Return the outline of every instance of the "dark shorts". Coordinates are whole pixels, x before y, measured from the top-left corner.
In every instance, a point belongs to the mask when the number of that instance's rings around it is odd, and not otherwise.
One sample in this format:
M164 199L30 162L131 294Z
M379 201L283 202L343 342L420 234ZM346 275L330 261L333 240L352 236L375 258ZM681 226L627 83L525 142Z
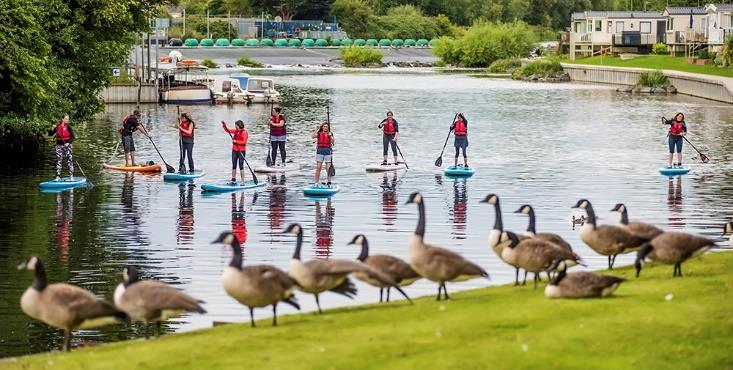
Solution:
M241 151L241 152L232 150L232 169L237 169L238 166L242 171L244 168L244 160L246 153L246 151Z
M669 135L668 139L669 153L674 153L675 151L675 147L677 153L681 153L682 150L683 138L682 136L670 135Z
M132 135L128 135L130 136L122 136L122 140L123 148L124 152L133 152L135 151L135 147L134 142Z
M459 136L455 136L454 145L457 149L458 148L464 149L468 147L468 141L467 136L461 135Z

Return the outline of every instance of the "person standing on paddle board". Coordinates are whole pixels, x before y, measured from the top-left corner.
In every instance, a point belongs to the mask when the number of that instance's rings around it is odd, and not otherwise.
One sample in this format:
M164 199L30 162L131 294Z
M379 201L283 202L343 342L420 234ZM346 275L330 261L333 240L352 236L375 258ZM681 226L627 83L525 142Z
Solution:
M668 168L677 167L682 167L682 152L683 138L687 132L687 127L685 122L683 113L680 112L676 114L674 119L668 120L664 117L662 117L663 124L670 125L668 136L669 155L668 158ZM673 155L676 149L677 156L677 163L673 163Z
M391 145L392 152L394 159L394 164L398 166L399 160L398 162L397 146L396 141L398 137L399 130L398 126L398 122L393 118L393 112L389 111L386 114L386 118L382 120L378 127L383 130L383 160L381 165L387 165L388 145Z
M285 149L286 137L286 118L281 112L281 107L273 107L270 119L270 130L271 152L272 165L275 165L277 157L278 147L280 151L282 166L285 166L286 160L286 153Z
M63 158L66 154L68 166L69 177L73 178L74 166L72 144L75 138L75 133L72 127L69 123L69 114L63 114L59 122L53 125L51 129L48 131L48 135L54 137L56 141L55 151L56 157L56 173L55 180L59 180L61 176Z
M317 125L311 137L317 139L316 162L315 181L314 186L319 186L320 180L320 176L323 163L329 163L326 168L327 178L327 183L324 185L331 186L331 177L328 169L332 161L332 148L334 144L334 137L332 133L328 122L324 122Z
M462 149L464 163L464 167L468 167L467 162L467 158L466 149L468 145L467 132L467 126L468 124L463 113L458 113L455 120L450 128L454 134L454 141L455 151L454 166L458 167L458 161L459 153Z
M123 121L123 126L117 131L121 134L121 138L125 155L125 166L135 166L135 147L133 138L133 134L135 131L139 131L144 135L149 138L148 134L144 128L139 122L141 118L141 114L139 110L135 110L132 115L127 116Z
M232 162L231 183L236 183L236 172L238 166L240 173L241 183L245 184L245 177L244 164L246 152L246 147L248 140L248 133L245 128L244 122L241 120L236 120L234 129L228 129L225 121L221 122L224 130L232 136L232 151L231 156Z
M188 157L188 173L194 173L194 163L192 154L194 143L194 137L195 123L187 113L182 113L179 121L177 127L179 130L181 138L181 148L179 164L179 173L186 173L186 168L183 161Z

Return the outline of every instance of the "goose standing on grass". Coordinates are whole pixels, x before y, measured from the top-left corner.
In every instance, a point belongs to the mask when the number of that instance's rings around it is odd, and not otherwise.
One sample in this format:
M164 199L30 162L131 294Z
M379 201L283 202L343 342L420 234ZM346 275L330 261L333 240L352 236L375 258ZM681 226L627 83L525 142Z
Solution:
M367 238L362 234L358 234L351 240L350 245L354 245L361 246L361 251L357 259L371 268L389 277L401 287L408 286L423 277L414 271L410 265L401 259L390 255L369 255L369 244ZM390 286L385 284L380 280L371 278L368 274L361 272L355 272L354 277L371 285L380 289L380 302L383 302L383 290L386 289L386 301L389 302L390 298Z
M602 255L608 256L608 268L611 270L618 254L632 252L645 242L643 238L633 234L625 228L614 225L597 225L596 215L590 202L586 199L581 199L571 208L578 208L586 210L587 218L586 222L581 228L580 233L581 239L593 250Z
M300 290L314 295L319 313L322 313L319 300L319 294L328 291L344 295L349 298L353 298L357 291L355 287L347 276L352 273L361 272L389 287L395 288L411 303L410 299L392 278L374 270L365 264L355 260L333 259L313 259L302 263L301 252L303 237L303 231L301 226L296 223L291 225L283 232L292 234L297 237L295 250L289 265L288 273L297 283Z
M681 264L690 258L698 256L702 254L709 249L718 246L715 242L707 238L681 232L664 232L648 242L644 243L638 251L636 260L634 265L636 269L636 275L638 279L642 267L642 263L647 257L655 261L674 265L673 277L682 276Z
M496 194L488 194L480 203L486 203L494 205L495 215L495 223L489 235L489 246L501 260L515 268L515 286L519 284L519 267L515 266L502 259L502 251L510 241L500 242L501 237L503 230L503 222L499 198ZM525 282L526 280L526 271L525 273Z
M620 223L631 233L643 238L648 241L659 235L664 231L653 225L647 223L639 222L628 222L628 212L626 206L622 203L617 203L611 211L614 212L619 212L621 215Z
M481 267L467 260L458 254L447 249L430 245L424 242L426 221L424 200L419 191L411 194L406 204L412 203L417 204L419 216L417 226L409 241L409 249L410 253L409 264L414 270L424 277L439 284L437 300L441 300L441 291L444 292L445 300L450 299L445 284L449 281L463 281L479 277L489 278L489 274Z
M579 256L563 247L557 245L551 242L537 238L532 238L521 240L514 232L504 231L500 239L500 243L509 240L510 242L502 252L502 258L510 263L535 274L534 281L534 287L536 290L540 272L546 271L549 279L549 272L555 270L561 265L565 267L583 263Z
M273 311L273 326L277 326L277 303L282 302L286 303L299 310L301 309L294 296L293 291L297 283L283 271L271 265L256 265L243 267L241 247L238 240L234 234L228 231L222 233L212 244L220 243L230 245L233 251L233 255L229 265L225 269L222 278L223 286L228 295L249 308L251 327L255 327L253 312L255 308L272 305Z
M545 296L548 298L584 298L607 297L611 295L620 285L625 279L613 276L601 275L585 271L566 273L567 266L563 266L556 278L551 280L549 284L545 287Z
M199 303L203 303L194 298L163 282L151 280L142 281L138 279L137 271L134 266L127 266L122 269L123 282L118 285L114 293L114 302L117 308L125 312L132 320L143 322L145 329L145 339L149 338L149 324L155 322L157 326L157 336L161 333L160 322L185 312L207 313Z
M729 222L724 225L724 230L722 236L724 236L728 234L730 234L729 240L731 248L732 246L733 248L733 221Z
M544 240L551 242L567 250L572 251L571 245L563 239L560 235L553 233L546 232L536 233L536 219L534 211L531 205L526 204L521 206L515 213L519 213L528 215L528 226L524 234L527 236Z
M27 269L35 272L35 279L33 283L24 293L21 298L21 307L24 313L32 318L43 322L51 326L64 330L63 351L69 351L70 347L71 331L78 329L87 329L110 324L128 319L126 314L116 308L106 300L97 298L92 292L73 285L62 283L48 284L44 266L38 257L33 256L18 267L19 270Z

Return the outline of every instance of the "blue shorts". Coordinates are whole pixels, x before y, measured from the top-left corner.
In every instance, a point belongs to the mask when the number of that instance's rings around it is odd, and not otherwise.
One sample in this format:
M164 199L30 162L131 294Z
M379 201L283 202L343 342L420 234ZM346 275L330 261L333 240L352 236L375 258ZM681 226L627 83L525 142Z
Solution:
M332 148L317 148L316 159L317 162L331 162L332 160Z
M676 148L677 153L682 153L683 136L669 135L668 140L669 149L669 153L674 153Z

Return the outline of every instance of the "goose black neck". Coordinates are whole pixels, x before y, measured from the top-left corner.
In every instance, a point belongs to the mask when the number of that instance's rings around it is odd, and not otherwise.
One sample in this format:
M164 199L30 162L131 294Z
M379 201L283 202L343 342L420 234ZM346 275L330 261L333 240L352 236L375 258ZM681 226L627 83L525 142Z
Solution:
M425 216L425 208L424 203L421 201L417 203L419 214L418 223L415 232L416 235L422 238L424 238L425 230L425 221L426 223Z
M303 238L303 235L302 230L298 230L296 241L296 247L294 253L292 257L294 259L300 260L301 258L301 250Z
M529 212L528 213L529 221L527 229L527 231L533 234L536 234L536 230L535 217L534 210L530 208Z
M625 208L620 212L621 214L621 223L625 225L628 225L629 221L628 220L628 215L626 210Z
M233 255L231 260L229 266L241 270L242 266L242 253L240 244L236 236L233 236L233 240L230 244L233 251Z
M500 204L497 198L497 201L495 205L494 204L495 210L495 219L494 230L504 231L503 230L503 224L500 205Z
M48 286L47 279L45 269L43 265L40 260L37 260L35 267L35 279L33 284L33 288L39 292L44 290Z
M566 270L566 268L565 268L559 272L553 284L551 285L556 285L560 283L566 276L567 275Z
M592 206L590 203L587 203L586 212L588 217L587 218L586 223L591 224L595 230L596 226L596 216Z
M369 247L368 242L365 237L363 241L361 248L361 252L357 258L359 261L364 262L367 258L369 254Z

